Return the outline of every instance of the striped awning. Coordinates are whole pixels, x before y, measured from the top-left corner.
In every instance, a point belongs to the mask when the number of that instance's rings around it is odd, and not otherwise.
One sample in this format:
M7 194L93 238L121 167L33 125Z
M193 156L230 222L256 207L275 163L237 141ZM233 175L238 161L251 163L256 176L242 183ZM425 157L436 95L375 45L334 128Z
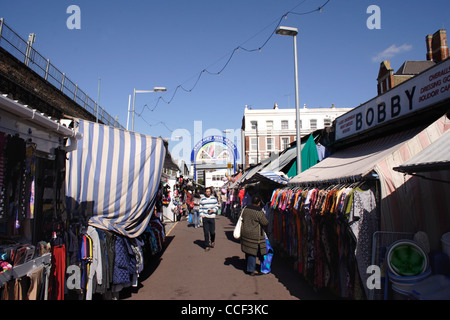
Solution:
M69 154L66 167L66 204L69 217L81 217L89 221L89 225L103 229L112 231L131 238L137 237L145 230L153 212L166 154L166 149L163 139L111 127L83 120L78 120L78 126L75 130L83 134L83 138L78 142L77 150Z
M438 170L450 170L450 130L447 130L441 137L431 144L426 148L416 155L412 157L401 165L392 169L401 172L409 173L418 172L428 172Z
M279 184L284 185L288 184L289 180L289 178L282 172L276 172L264 171L260 171L262 172L258 172L257 175L261 176L274 182Z

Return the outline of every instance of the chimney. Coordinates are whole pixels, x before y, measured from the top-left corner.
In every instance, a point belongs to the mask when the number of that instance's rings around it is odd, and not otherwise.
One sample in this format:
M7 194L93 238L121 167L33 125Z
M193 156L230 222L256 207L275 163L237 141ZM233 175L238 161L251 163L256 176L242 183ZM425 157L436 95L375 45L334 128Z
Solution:
M432 61L439 62L444 60L449 57L449 49L447 43L447 37L445 29L440 29L432 35L427 35L426 40L427 48L427 52L426 56L427 60Z

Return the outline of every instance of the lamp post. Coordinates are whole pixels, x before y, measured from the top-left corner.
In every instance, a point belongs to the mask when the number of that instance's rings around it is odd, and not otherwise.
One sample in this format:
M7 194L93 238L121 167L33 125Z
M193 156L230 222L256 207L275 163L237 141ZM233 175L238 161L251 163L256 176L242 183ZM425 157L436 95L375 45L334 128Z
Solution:
M298 73L297 50L297 39L298 29L290 27L283 26L279 26L276 31L276 34L281 35L292 36L294 43L294 60L295 82L295 93L296 115L296 128L297 150L297 174L301 174L301 136L300 119L300 115L298 85Z
M164 87L154 87L154 89L152 90L138 90L134 89L133 94L132 111L132 118L131 131L134 131L134 127L135 109L135 99L136 93L145 93L164 92L168 90ZM127 122L127 131L128 129L128 120Z

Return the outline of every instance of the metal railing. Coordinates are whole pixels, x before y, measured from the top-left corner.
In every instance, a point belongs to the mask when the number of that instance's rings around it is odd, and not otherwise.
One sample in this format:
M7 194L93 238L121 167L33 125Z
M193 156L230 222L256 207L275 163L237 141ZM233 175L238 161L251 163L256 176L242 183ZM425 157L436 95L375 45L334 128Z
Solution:
M117 120L110 115L72 81L63 73L31 46L34 41L31 34L28 42L22 38L7 25L5 23L3 18L0 18L0 46L20 61L21 61L32 70L79 105L98 118L98 121L110 126L125 129Z

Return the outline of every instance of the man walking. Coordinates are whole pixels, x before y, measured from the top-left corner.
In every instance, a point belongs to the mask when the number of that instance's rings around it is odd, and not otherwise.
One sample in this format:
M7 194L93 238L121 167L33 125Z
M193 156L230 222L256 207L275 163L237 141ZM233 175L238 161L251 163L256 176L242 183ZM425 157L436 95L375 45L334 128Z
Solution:
M208 251L215 246L215 221L216 213L218 209L218 202L215 196L212 195L212 189L209 187L205 189L205 196L200 200L199 211L200 215L203 220L203 226L205 241L205 251Z

